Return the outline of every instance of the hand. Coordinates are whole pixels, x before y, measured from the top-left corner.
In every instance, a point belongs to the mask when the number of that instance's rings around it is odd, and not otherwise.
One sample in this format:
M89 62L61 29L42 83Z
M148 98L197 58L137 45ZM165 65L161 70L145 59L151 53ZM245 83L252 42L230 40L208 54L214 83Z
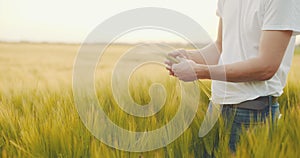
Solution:
M174 64L172 65L172 69L171 71L175 74L173 75L177 77L181 80L186 82L190 82L198 79L197 76L195 69L197 66L197 65L194 61L182 58L177 57L177 58L180 62L178 64Z
M187 58L187 51L183 49L180 49L176 50L170 53L168 53L168 57L169 56L175 59L178 57L185 58ZM174 72L172 70L172 65L177 63L168 59L166 59L164 63L166 64L166 68L169 72L170 75L174 76Z

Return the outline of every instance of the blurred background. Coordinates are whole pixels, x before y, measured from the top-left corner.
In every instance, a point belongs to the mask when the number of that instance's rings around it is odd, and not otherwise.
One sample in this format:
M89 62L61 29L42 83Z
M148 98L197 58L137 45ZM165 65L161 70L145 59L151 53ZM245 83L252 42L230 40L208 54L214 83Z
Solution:
M178 0L129 0L125 1L115 0L106 1L90 0L88 1L78 0L11 0L0 0L0 40L7 42L49 42L78 43L82 42L89 32L95 27L103 21L120 12L141 7L160 7L174 10L184 14L190 17L200 24L209 34L212 38L216 37L217 24L218 20L216 13L216 6L217 0L192 0L185 2ZM168 33L145 31L133 34L119 42L133 43L132 42L150 41L161 42L159 41L170 42L178 42L178 40Z

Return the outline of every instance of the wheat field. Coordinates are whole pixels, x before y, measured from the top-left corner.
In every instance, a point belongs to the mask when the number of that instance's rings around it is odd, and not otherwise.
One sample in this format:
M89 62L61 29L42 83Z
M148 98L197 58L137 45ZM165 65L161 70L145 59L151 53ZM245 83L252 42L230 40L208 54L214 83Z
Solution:
M0 43L0 157L98 157L102 158L153 157L199 157L213 154L217 157L292 157L299 157L300 153L300 106L300 51L297 47L288 80L284 93L279 99L282 116L276 127L271 129L269 125L243 132L242 137L235 154L230 152L228 146L228 137L222 134L222 119L216 126L205 138L198 138L198 131L207 109L208 99L201 92L201 99L196 116L187 130L178 138L166 147L146 152L128 152L115 149L103 144L88 131L81 121L75 107L72 92L72 71L77 52L80 46L71 44L51 44L11 43ZM101 61L96 70L96 79L97 95L100 102L104 103L102 107L109 117L113 121L123 128L134 131L153 130L166 124L177 112L179 92L174 88L178 82L175 78L169 77L167 71L161 66L149 65L138 71L131 77L129 90L134 100L140 104L147 104L150 99L148 92L149 86L153 83L159 82L163 84L168 94L166 103L159 113L153 116L145 118L137 118L127 114L119 109L112 96L109 77L111 73L110 68L123 50L129 49L130 45L120 44L109 47L106 54ZM219 139L218 149L213 151L215 139ZM209 80L204 83L210 85Z

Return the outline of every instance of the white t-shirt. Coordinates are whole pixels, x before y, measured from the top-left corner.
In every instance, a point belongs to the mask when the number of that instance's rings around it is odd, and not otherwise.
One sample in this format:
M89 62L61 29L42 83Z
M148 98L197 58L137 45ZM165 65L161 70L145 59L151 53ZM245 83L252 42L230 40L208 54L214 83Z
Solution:
M247 82L237 83L218 81L212 81L212 98L213 102L221 104L236 104L247 100L251 100L261 96L273 95L274 96L280 96L283 92L286 82L289 69L291 65L295 44L295 36L300 33L300 0L219 0L218 4L217 15L222 18L223 24L223 34L222 53L218 64L228 64L246 60L258 56L260 40L262 30L290 30L294 31L293 36L286 51L284 58L276 74L268 81Z

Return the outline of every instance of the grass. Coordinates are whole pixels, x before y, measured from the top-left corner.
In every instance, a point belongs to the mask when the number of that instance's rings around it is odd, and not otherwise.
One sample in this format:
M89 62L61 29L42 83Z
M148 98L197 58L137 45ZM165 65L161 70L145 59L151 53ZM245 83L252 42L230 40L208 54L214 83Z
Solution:
M74 105L72 90L72 67L79 45L39 44L30 44L26 43L16 44L0 43L0 153L0 157L117 157L197 157L201 155L214 153L218 157L297 157L300 153L300 133L299 129L300 125L300 91L299 82L300 55L295 55L285 92L280 98L282 116L277 127L272 130L267 126L244 132L236 154L232 155L228 149L228 137L218 133L222 131L222 122L204 138L198 138L198 131L206 110L208 101L202 92L201 101L196 116L189 128L177 139L166 147L152 151L140 153L125 152L110 147L102 143L90 134L80 120ZM148 92L150 84L158 81L164 85L168 93L166 105L154 116L143 118L137 118L127 114L119 109L112 96L111 91L108 87L109 83L110 68L114 60L119 56L118 52L122 52L130 47L129 45L121 45L108 48L109 53L98 66L96 76L97 95L105 111L109 116L111 120L123 128L135 131L153 130L162 126L171 120L177 111L179 94L175 87L178 82L173 78L168 77L167 72L161 67L149 66L137 71L130 80L130 89L131 95L136 102L142 104L148 103L150 99ZM219 149L213 151L213 140L219 137ZM155 69L156 74L152 73Z
M300 45L297 45L295 49L295 54L300 54Z

